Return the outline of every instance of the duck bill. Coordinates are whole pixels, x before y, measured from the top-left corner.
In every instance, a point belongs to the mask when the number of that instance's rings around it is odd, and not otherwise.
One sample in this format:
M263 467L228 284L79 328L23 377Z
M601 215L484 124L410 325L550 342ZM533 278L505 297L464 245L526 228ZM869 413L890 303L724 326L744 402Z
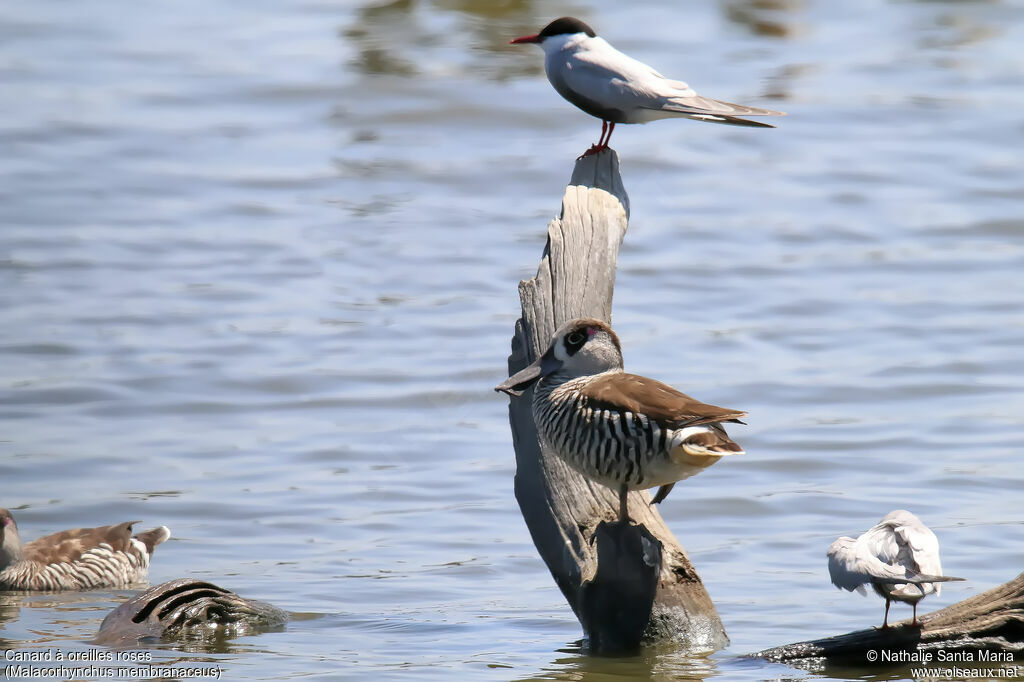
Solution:
M510 377L505 381L495 387L495 391L502 392L515 397L521 396L531 385L541 378L555 371L560 364L549 350L543 355L531 364Z
M509 44L517 44L540 43L541 41L540 35L528 35L511 40Z

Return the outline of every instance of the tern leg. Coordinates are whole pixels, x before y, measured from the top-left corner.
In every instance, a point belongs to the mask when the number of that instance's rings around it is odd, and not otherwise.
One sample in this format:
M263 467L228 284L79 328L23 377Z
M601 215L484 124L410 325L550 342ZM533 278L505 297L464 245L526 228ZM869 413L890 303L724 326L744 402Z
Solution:
M627 505L628 488L626 484L621 484L619 491L620 500L619 511L619 522L624 522L628 524L629 521Z
M882 629L888 629L887 618L889 610L891 604L891 600L887 597L886 600L885 613L883 621Z
M609 145L610 139L615 127L615 122L609 122L609 128L607 136L604 141L602 149L607 149Z
M600 152L607 147L603 143L608 125L607 121L602 120L602 131L597 143L591 145L585 153L578 158L581 159Z
M912 626L919 626L916 615L916 610L917 602L913 602L913 615Z

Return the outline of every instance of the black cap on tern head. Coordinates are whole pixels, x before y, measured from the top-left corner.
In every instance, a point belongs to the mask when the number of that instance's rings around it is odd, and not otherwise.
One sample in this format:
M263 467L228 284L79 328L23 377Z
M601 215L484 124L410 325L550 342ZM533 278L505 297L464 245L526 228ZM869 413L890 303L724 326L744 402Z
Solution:
M586 24L580 20L572 17L562 17L551 22L539 34L524 36L510 41L511 44L516 44L531 43L538 44L543 42L547 38L560 35L571 35L579 33L584 33L590 37L595 37L596 35L592 29Z
M561 17L548 24L538 35L541 39L552 36L561 35L569 35L577 33L585 33L590 37L596 37L595 32L584 22L573 17Z

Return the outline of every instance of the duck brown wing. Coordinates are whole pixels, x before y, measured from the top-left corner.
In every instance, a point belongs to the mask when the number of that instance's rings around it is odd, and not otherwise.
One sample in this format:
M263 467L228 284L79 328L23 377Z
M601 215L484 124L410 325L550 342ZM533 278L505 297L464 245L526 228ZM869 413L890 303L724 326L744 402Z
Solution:
M598 378L588 384L580 391L592 409L604 409L620 412L626 411L644 415L657 422L675 428L728 421L736 421L745 416L745 412L702 403L662 382L646 377L625 373L618 373Z
M24 546L24 558L47 564L77 561L84 553L97 547L102 543L108 544L114 551L126 551L130 545L132 525L138 521L132 521L116 525L92 528L85 528L66 530L32 541Z

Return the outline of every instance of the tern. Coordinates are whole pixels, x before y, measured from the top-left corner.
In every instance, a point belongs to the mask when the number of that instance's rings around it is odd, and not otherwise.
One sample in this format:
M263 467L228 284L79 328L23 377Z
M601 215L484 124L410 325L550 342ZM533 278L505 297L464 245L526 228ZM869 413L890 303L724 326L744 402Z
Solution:
M651 67L621 52L599 36L583 21L570 17L563 17L553 21L537 34L513 39L510 44L536 43L545 51L545 73L556 91L571 103L587 113L602 120L602 132L598 142L587 151L584 156L606 150L616 123L643 123L669 117L680 117L723 124L771 128L775 126L745 119L740 116L780 116L783 112L734 104L701 96L684 82L667 78Z
M869 585L887 601L882 629L888 628L887 619L891 600L912 604L914 611L912 626L919 626L916 615L917 602L929 594L941 594L941 582L965 580L961 578L942 575L938 541L934 533L909 511L896 510L885 516L879 523L857 538L841 537L831 544L827 552L830 577L837 588L866 594L865 585Z

